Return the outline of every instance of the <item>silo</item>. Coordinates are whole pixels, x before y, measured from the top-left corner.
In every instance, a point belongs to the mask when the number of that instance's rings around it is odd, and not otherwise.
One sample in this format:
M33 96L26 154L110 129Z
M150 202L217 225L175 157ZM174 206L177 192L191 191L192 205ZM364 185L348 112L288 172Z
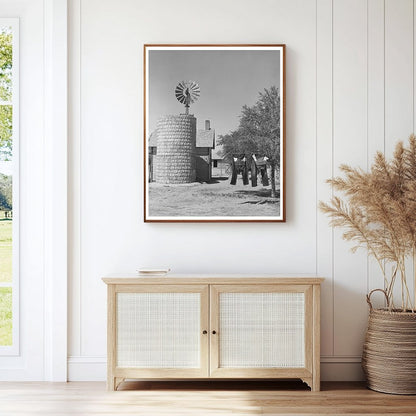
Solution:
M156 183L177 184L194 182L196 179L195 156L196 134L196 118L191 115L180 114L182 115L169 115L161 117L158 121L157 128L157 144L156 167Z

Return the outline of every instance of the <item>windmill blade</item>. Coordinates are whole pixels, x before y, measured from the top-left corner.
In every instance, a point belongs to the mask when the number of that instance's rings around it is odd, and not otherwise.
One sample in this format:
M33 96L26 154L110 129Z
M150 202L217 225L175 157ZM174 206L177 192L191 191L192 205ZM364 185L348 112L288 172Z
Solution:
M192 82L189 86L189 88L192 92L196 94L197 92L199 95L200 90L199 85L194 82Z
M199 91L199 85L196 83L192 81L189 86L192 90L197 91Z
M198 84L194 81L180 81L175 89L175 95L177 99L180 103L185 105L186 109L188 109L189 105L194 102L199 98L200 94L200 89Z
M175 90L175 95L178 101L182 103L183 104L185 102L186 98L186 96L184 95L182 90L177 90L176 92Z

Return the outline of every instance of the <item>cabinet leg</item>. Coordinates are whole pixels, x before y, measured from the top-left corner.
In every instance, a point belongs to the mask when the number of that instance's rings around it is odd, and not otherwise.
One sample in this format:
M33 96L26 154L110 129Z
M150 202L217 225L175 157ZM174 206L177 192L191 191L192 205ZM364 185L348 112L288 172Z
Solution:
M303 383L304 382L306 385L307 383L307 386L311 388L311 392L312 390L312 377L306 377L308 378L303 378L301 379Z
M315 392L316 391L320 391L320 379L318 378L313 377L309 377L307 378L303 378L302 381L310 387L311 391Z
M110 391L115 391L116 389L116 378L112 376L109 375L107 378L107 390Z
M123 378L117 378L116 376L115 381L115 390L117 390L121 383L124 382L125 379Z
M112 376L108 376L107 381L107 390L110 391L116 391L121 383L126 379Z
M107 390L110 391L116 391L121 383L126 379L124 378L109 376L107 379Z
M311 391L315 392L319 392L320 390L320 378L318 377L314 377L312 381Z

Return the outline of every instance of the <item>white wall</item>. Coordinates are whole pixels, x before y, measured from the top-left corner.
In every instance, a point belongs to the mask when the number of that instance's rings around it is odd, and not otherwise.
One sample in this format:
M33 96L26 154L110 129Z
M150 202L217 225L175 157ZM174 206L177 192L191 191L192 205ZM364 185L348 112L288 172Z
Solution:
M337 231L332 232L326 219L316 209L318 199L327 200L331 194L324 181L334 173L341 162L366 167L376 149L391 151L397 138L406 139L414 129L414 0L282 0L202 1L70 0L69 5L69 111L69 200L69 274L69 379L104 379L106 346L106 289L100 277L110 273L128 272L144 265L169 265L175 272L224 273L315 273L326 278L322 292L322 360L323 379L358 379L362 376L359 363L367 313L364 296L368 289L382 281L372 262L368 263L365 254L351 254ZM286 108L287 222L283 224L143 224L142 86L142 49L144 43L283 43L287 45L286 78L287 104Z

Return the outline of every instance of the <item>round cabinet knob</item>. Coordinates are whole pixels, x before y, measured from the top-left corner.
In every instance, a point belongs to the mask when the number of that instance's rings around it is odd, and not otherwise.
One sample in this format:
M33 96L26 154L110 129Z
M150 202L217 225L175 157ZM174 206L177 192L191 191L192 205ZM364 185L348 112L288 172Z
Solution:
M207 334L207 330L203 330L203 334Z
M212 334L214 334L215 336L216 332L215 329L214 331L213 329Z

